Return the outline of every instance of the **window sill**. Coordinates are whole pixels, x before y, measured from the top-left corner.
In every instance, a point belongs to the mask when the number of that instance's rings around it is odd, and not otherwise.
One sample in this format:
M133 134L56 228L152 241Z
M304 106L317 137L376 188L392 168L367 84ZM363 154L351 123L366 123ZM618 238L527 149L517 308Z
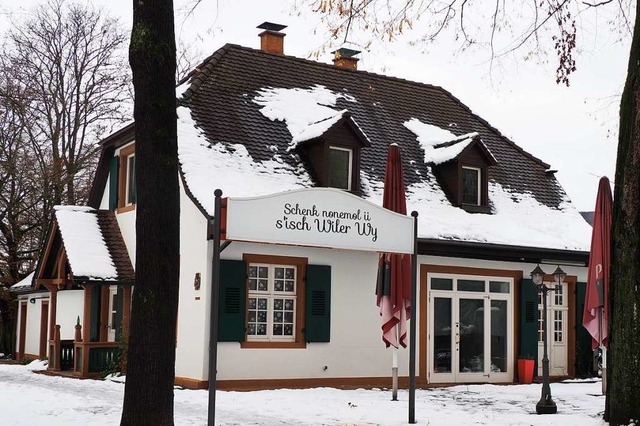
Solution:
M263 342L245 341L241 343L241 348L244 349L302 349L306 348L306 342Z
M130 204L130 205L119 207L117 209L117 214L129 212L135 210L136 206L136 204Z
M459 205L459 207L466 211L470 213L481 213L490 214L492 209L488 206L477 205L469 204L464 204L464 203Z

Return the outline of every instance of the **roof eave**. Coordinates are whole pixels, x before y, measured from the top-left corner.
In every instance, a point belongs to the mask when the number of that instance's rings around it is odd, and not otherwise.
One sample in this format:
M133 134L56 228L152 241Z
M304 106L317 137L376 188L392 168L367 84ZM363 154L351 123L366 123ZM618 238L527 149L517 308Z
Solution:
M589 251L567 250L487 243L432 239L418 238L418 254L427 255L502 261L513 262L570 264L576 266L587 266L589 259Z

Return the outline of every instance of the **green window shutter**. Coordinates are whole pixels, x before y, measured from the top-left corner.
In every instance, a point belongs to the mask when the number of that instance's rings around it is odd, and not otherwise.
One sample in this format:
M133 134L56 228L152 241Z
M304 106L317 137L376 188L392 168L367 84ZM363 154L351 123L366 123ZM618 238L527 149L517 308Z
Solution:
M115 320L112 326L115 330L115 337L116 341L120 341L122 337L122 327L123 305L122 307L123 301L123 288L120 286L118 286L117 291L114 302L115 306L114 305L115 313Z
M98 285L91 285L91 307L90 330L90 342L95 342L99 341L100 331L101 303L101 287Z
M305 338L306 342L330 342L330 311L331 305L330 301L331 291L331 266L327 265L307 265L306 290L306 301Z
M109 181L109 210L116 210L118 203L118 168L119 157L115 156L111 158Z
M218 327L218 341L223 342L244 342L245 336L246 299L247 295L246 291L247 273L246 262L235 260L220 260L220 281Z
M519 356L529 355L537 362L534 368L534 375L537 370L538 346L538 319L539 315L538 310L538 293L537 288L531 279L523 279L521 285L520 310L520 335Z
M590 335L582 325L582 321L586 292L586 283L582 282L578 282L576 286L576 361L576 377L584 377L591 374L593 367L592 349L591 342L592 340Z

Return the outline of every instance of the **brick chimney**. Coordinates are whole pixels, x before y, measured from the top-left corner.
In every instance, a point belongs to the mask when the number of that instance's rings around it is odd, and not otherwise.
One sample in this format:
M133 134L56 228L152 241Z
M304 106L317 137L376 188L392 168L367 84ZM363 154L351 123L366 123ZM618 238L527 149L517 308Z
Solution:
M272 53L284 55L283 44L285 33L279 32L288 26L282 25L269 22L265 22L260 25L257 28L265 30L259 34L261 41L261 50L268 53Z
M359 59L354 57L354 56L362 52L346 48L341 48L333 52L334 56L333 63L334 61L335 66L341 67L353 70L357 70L357 63Z

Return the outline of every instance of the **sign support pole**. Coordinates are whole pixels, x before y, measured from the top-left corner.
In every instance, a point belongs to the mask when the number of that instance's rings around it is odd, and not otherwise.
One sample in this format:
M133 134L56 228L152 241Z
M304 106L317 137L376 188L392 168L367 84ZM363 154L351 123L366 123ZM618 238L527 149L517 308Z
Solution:
M219 272L220 266L220 231L221 225L220 221L221 209L221 200L222 192L219 188L214 191L215 198L214 205L213 247L211 288L210 307L210 320L209 324L210 330L209 353L208 396L208 426L215 426L216 379L217 361L218 326L219 296L219 286L220 276Z
M416 424L415 411L416 365L416 340L417 318L417 269L418 265L417 256L417 239L418 215L418 211L412 211L411 215L414 220L414 226L412 262L411 301L411 320L410 337L409 360L409 424Z

